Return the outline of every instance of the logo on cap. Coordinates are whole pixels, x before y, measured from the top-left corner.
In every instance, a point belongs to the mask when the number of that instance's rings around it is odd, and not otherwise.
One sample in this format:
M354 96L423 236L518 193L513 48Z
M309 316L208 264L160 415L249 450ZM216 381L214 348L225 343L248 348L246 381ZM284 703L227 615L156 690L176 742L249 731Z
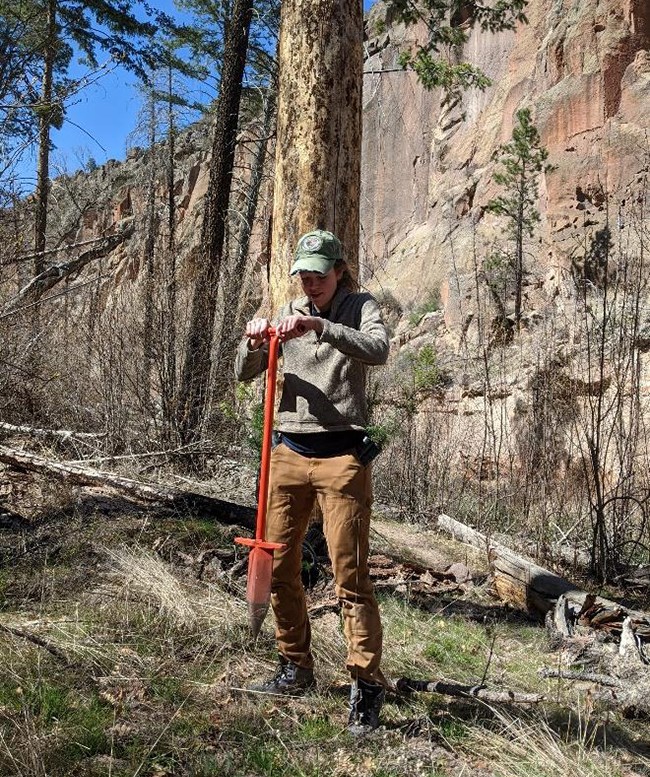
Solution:
M318 250L322 247L323 243L322 238L316 235L308 235L303 239L301 249L313 252Z

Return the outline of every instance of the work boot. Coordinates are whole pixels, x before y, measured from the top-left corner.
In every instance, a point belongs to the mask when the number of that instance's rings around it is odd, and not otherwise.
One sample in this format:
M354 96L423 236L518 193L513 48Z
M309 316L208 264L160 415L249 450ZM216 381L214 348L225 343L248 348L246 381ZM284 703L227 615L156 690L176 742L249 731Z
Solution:
M350 711L348 723L348 731L354 736L362 736L377 728L379 724L379 715L385 695L385 687L378 683L357 679L352 682L350 697Z
M265 682L248 686L248 690L261 693L274 694L299 695L316 687L313 669L302 668L280 656L280 663L273 677Z

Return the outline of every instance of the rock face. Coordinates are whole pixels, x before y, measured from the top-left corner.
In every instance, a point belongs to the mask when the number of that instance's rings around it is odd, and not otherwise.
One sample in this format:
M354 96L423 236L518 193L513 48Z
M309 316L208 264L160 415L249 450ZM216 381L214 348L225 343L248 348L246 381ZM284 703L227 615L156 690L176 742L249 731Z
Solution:
M504 222L485 211L486 203L499 192L493 181L495 149L510 139L516 110L529 107L554 170L541 177L538 207L542 218L533 245L528 247L528 310L536 310L563 289L569 272L584 252L584 246L607 221L635 241L643 189L650 164L650 4L645 0L530 0L527 10L529 22L513 32L486 34L474 26L461 57L480 67L493 80L486 92L466 92L461 102L445 100L439 92L425 92L413 74L398 67L398 54L424 34L424 29L393 25L381 0L372 8L366 22L361 211L361 281L373 291L390 292L401 306L412 307L433 295L442 297L447 327L458 336L474 313L469 300L476 284L476 274L495 245L504 240ZM76 183L88 194L81 225L73 235L61 224L64 241L83 240L108 232L122 218L145 218L148 170L152 156L164 158L164 149L134 152L125 163L109 162ZM209 166L208 125L197 125L177 141L175 191L179 268L191 273L193 249L197 241ZM268 207L263 213L254 247L258 255L268 228ZM165 193L161 189L158 210L163 231ZM138 260L133 260L126 277L133 277ZM58 184L62 196L67 184Z
M401 318L394 340L397 367L392 386L409 378L409 359L422 370L423 344L434 344L441 387L423 405L417 432L426 442L422 501L441 499L435 485L445 462L454 461L454 471L476 481L492 480L498 470L516 480L518 472L576 484L596 429L628 428L612 409L623 396L641 398L633 413L649 417L650 371L645 355L626 344L647 348L648 317L641 314L640 331L624 329L630 319L620 316L619 346L603 348L603 361L595 365L592 336L605 329L631 300L603 303L603 279L629 271L638 273L635 303L638 311L648 307L644 260L650 227L648 185L650 162L650 4L645 0L530 0L526 11L529 22L508 33L488 34L473 26L460 59L479 66L493 81L487 91L466 93L460 102L445 100L439 92L426 93L413 75L397 68L398 53L426 31L390 24L385 4L378 3L368 16L365 66L361 220L362 282L397 308L418 313L427 299L440 298L442 311L425 315L415 327ZM501 191L494 181L495 151L511 138L517 110L528 107L553 167L539 178L539 225L525 246L522 329L516 334L491 329L500 315L513 313L513 296L504 295L498 312L485 280L490 258L512 245L505 221L485 208ZM598 476L618 484L625 465L601 449ZM637 435L631 444L639 461L649 454L647 442ZM609 415L594 419L594 397L605 397ZM380 482L391 478L391 466L380 470ZM389 405L397 406L401 398L390 395Z
M466 93L461 104L446 104L438 93L426 93L412 75L395 69L398 52L423 33L419 29L385 28L386 7L378 2L369 17L364 89L364 125L362 213L362 255L366 255L363 278L372 289L388 289L402 304L425 296L431 288L441 290L450 327L462 323L458 295L463 296L464 276L482 264L492 241L504 232L497 219L485 212L486 203L498 192L492 180L495 150L510 139L516 110L529 107L554 169L541 178L539 207L542 218L529 271L540 278L555 275L555 282L569 268L581 243L609 220L620 229L635 221L650 161L647 131L650 121L650 5L644 0L531 0L526 11L530 22L509 33L490 34L473 27L462 57L486 71L493 83L484 93Z

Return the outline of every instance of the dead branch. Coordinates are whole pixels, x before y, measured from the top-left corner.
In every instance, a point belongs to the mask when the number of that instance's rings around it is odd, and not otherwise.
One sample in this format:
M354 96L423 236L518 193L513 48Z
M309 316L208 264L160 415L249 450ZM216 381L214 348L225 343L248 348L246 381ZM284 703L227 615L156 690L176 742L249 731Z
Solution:
M474 698L486 702L500 704L506 703L535 704L544 700L544 696L540 694L519 693L510 690L500 691L490 690L484 686L479 684L472 686L448 680L416 680L408 678L400 678L396 683L397 692L408 694L414 692L422 692L435 693L455 697Z
M147 502L159 503L176 510L196 512L225 524L253 528L255 524L255 515L256 511L252 508L213 497L154 484L145 483L111 473L80 466L76 464L69 464L46 459L27 452L0 446L0 462L18 469L33 471L81 486L88 485L115 490L124 495Z
M109 456L103 456L84 459L80 459L66 462L68 464L81 465L132 460L157 458L161 457L170 459L182 455L195 455L205 449L205 446L199 443L191 443L177 448L143 452Z
M34 278L19 291L17 295L2 307L2 316L15 312L22 307L38 302L42 295L63 280L76 273L92 261L104 257L110 253L134 233L134 224L131 223L118 233L105 237L102 243L82 253L76 258L69 261L52 265Z
M4 262L5 266L17 263L30 261L36 258L42 257L61 252L71 251L82 246L97 243L105 238L100 236L101 237L94 238L76 243L62 245L51 249L29 254L24 254L12 258Z
M65 653L59 648L51 642L34 634L15 627L0 624L0 630L12 636L21 638L43 648L54 657L61 661L68 667L69 661Z
M79 432L71 430L45 429L23 425L15 425L4 422L0 422L0 431L4 431L10 434L17 434L46 439L60 439L64 441L77 438L80 439L100 439L106 436L106 433L99 433Z

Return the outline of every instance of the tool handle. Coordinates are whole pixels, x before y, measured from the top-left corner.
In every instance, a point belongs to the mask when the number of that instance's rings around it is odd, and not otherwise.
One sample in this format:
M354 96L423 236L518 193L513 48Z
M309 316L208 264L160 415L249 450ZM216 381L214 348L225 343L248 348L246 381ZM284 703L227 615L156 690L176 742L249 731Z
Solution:
M271 450L277 373L277 367L279 348L279 338L274 329L270 327L269 332L271 336L269 343L266 391L264 409L264 414L260 473L256 527L256 539L260 541L265 539L265 529L267 509Z

